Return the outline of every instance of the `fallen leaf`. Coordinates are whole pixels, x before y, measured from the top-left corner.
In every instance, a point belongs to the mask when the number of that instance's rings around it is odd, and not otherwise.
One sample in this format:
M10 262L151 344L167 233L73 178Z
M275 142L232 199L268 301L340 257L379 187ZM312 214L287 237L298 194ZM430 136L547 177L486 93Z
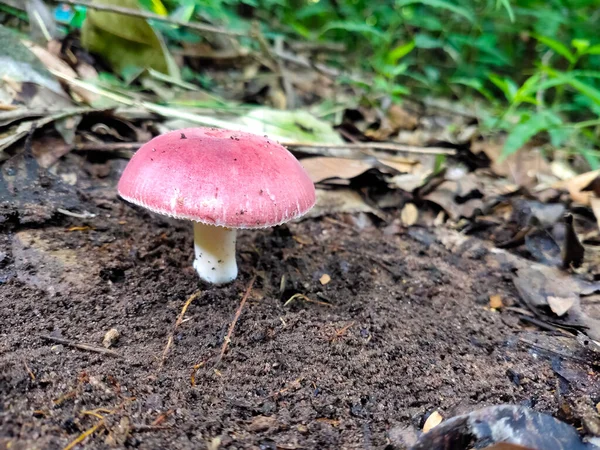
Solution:
M443 417L442 416L438 411L434 411L434 412L430 414L425 423L423 427L423 433L427 433L442 422L443 421Z
M101 55L120 75L128 68L152 68L160 72L179 78L179 71L167 49L166 45L161 35L152 28L145 19L115 13L99 11L89 8L81 30L81 41L83 46L91 52ZM126 7L132 9L140 9L139 3L135 0L95 0L95 3L116 6Z
M322 285L324 285L328 284L331 280L331 279L330 275L326 274L323 274L320 278L319 280Z
M412 203L406 203L401 212L401 220L404 226L409 227L413 225L417 222L419 216L419 212L416 206Z
M64 61L47 50L31 42L26 41L22 41L25 46L35 55L36 55L46 68L53 70L73 78L77 78L77 73ZM82 100L89 105L90 105L98 99L99 95L95 94L84 88L76 86L71 86L70 89L74 93Z
M560 317L567 313L570 308L574 305L576 301L576 297L557 297L549 296L547 299L548 304L551 309L556 315Z
M71 101L65 93L59 83L50 73L42 63L18 38L12 31L0 25L0 40L3 44L0 50L0 103L7 104L24 104L30 109L50 109L55 110L72 105Z
M590 199L593 195L593 191L586 191L585 188L589 186L600 174L600 170L596 170L582 174L568 180L558 182L552 185L553 188L558 189L566 189L575 203L581 204L586 206L590 204Z
M590 197L590 204L595 217L598 225L599 231L600 229L600 198L596 197Z
M263 134L277 140L283 144L287 142L299 142L339 144L343 143L342 139L329 123L317 118L308 112L303 110L291 111L284 111L266 108L255 108L238 120L255 134Z
M321 157L316 157L312 158L306 158L301 160L301 164L309 175L314 184L335 178L340 179L349 180L373 168L373 163L366 160L359 160L347 158Z
M565 272L555 267L550 267L509 256L507 257L514 263L517 269L517 275L512 278L521 298L532 310L538 314L542 312L539 308L549 307L549 297L561 299L574 299L572 305L568 308L569 314L552 321L553 325L583 328L588 336L595 340L600 340L600 318L590 316L582 309L580 296L584 293L595 292L598 287L576 278L576 276ZM554 301L556 305L561 302ZM566 300L561 303L566 304Z
M362 212L374 214L376 216L385 219L385 216L379 211L366 203L359 193L351 189L316 189L316 205L304 217L319 217L336 213L357 213Z
M490 296L489 307L495 309L499 309L503 308L503 304L502 297L498 294Z

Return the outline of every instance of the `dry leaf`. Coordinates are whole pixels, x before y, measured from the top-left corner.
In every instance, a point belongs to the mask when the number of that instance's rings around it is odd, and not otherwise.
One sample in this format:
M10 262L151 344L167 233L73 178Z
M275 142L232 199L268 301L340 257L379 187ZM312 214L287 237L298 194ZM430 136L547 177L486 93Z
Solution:
M438 411L434 411L427 419L423 427L423 432L426 433L438 425L443 421L443 417L442 416Z
M403 208L401 212L401 220L404 225L408 227L412 226L417 222L419 214L418 210L413 203L407 203Z
M564 315L575 303L576 299L575 297L559 297L549 296L547 299L548 305L555 314L560 317Z
M373 167L372 163L368 161L345 158L323 157L317 157L313 158L306 158L300 162L309 175L314 184L330 179L338 178L348 180L360 175Z
M502 297L499 295L491 295L490 298L489 304L490 308L496 309L500 309L504 306L503 304Z
M50 70L54 71L72 78L77 78L77 73L65 62L47 50L31 42L26 41L22 41L27 48L38 57L41 62ZM71 86L70 88L72 92L76 94L87 104L91 104L100 97L96 94L92 93L88 90L77 86Z
M366 203L358 192L350 189L338 189L332 190L316 189L316 204L314 208L309 211L305 217L319 217L330 214L337 213L357 213L361 212L370 213L384 219L385 217L381 212Z
M568 180L562 181L555 183L552 187L556 189L566 189L574 202L585 205L589 205L591 197L593 196L593 192L583 190L590 185L600 174L600 169L582 174Z
M323 274L320 278L319 280L322 285L324 285L328 284L331 280L331 279L330 275L326 274Z
M599 230L600 228L600 198L595 197L591 196L589 200L590 200L590 204L598 225Z

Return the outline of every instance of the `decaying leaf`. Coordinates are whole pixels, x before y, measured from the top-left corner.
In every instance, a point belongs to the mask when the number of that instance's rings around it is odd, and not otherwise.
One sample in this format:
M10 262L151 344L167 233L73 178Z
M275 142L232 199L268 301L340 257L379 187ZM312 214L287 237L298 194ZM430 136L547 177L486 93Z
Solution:
M31 42L24 41L23 44L35 55L36 55L46 68L53 70L76 79L77 74L69 65L46 49ZM70 91L76 94L79 98L87 104L90 105L97 101L99 97L98 95L80 87L73 86Z
M582 310L580 295L595 288L582 280L555 267L550 267L513 258L512 262L516 264L518 274L512 279L522 299L536 314L543 314L539 308L549 307L549 297L554 297L554 304L559 312L572 301L570 300L559 301L555 299L573 299L572 303L565 311L562 316L553 323L559 326L582 328L591 339L600 340L600 318L590 316Z
M31 51L20 42L16 35L6 28L0 25L0 102L6 104L22 104L31 109L42 108L55 110L68 106L72 103L58 82Z
M596 197L590 197L590 205L591 207L597 222L599 230L600 230L600 198Z
M88 10L86 19L81 30L83 46L90 51L100 55L120 74L128 68L151 68L169 75L179 77L179 71L168 51L162 37L143 19L110 12L97 11L92 8ZM95 0L96 3L125 7L132 9L139 9L141 5L135 0Z
M576 301L576 297L560 297L548 296L547 301L550 308L556 315L560 317L567 313L568 310L574 305Z
M557 182L552 187L556 189L566 189L569 193L572 200L576 203L584 205L590 205L590 198L594 195L592 191L585 190L600 174L600 170L596 170L582 174L568 180Z
M383 219L385 217L377 210L366 203L359 193L351 189L316 189L316 206L308 212L305 217L318 217L338 213L357 213L361 212L370 213Z

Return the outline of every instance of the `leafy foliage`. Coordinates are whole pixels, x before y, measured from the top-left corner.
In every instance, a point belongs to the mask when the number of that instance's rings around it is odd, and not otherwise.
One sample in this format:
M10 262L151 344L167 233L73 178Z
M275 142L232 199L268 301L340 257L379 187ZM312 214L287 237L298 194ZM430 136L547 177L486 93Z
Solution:
M508 134L503 154L508 155L516 151L536 135L545 135L551 144L583 154L594 168L600 165L593 149L599 147L598 137L600 108L600 37L597 32L598 2L593 0L386 0L377 2L360 0L138 0L141 6L160 14L170 14L182 20L206 20L237 30L249 30L252 19L262 23L265 37L284 35L291 39L307 39L315 41L334 41L344 43L348 51L332 56L329 64L337 64L342 68L354 67L371 76L361 80L351 76L340 78L340 82L358 84L373 96L388 96L399 102L406 96L438 95L455 97L463 101L481 101L487 106L484 121L491 131L505 130ZM194 36L165 26L157 26L161 33L171 39L190 39Z

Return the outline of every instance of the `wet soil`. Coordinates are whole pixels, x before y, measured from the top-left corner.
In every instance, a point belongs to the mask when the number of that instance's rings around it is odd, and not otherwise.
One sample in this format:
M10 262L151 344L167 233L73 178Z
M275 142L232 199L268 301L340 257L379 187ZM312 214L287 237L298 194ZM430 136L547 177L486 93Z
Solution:
M509 271L485 250L462 246L445 247L429 230L416 228L387 233L383 224L359 228L351 216L307 220L274 229L241 232L238 241L240 277L228 286L210 287L199 282L192 268L192 233L189 224L152 215L116 199L113 178L85 191L98 216L88 220L62 216L41 224L4 229L0 243L0 449L61 449L92 428L82 448L208 449L399 449L394 432L408 425L420 429L428 415L437 409L445 418L483 406L506 403L523 404L555 415L576 403L579 388L556 390L564 381L553 369L553 361L520 345L519 336L527 331L514 312L489 309L489 297L500 294L505 305L519 303ZM101 348L105 333L115 327L121 336L111 349L117 356L72 347L41 337L48 336ZM240 301L255 273L256 279L223 359L214 366ZM200 294L191 303L164 359L162 354L185 301L197 290Z

